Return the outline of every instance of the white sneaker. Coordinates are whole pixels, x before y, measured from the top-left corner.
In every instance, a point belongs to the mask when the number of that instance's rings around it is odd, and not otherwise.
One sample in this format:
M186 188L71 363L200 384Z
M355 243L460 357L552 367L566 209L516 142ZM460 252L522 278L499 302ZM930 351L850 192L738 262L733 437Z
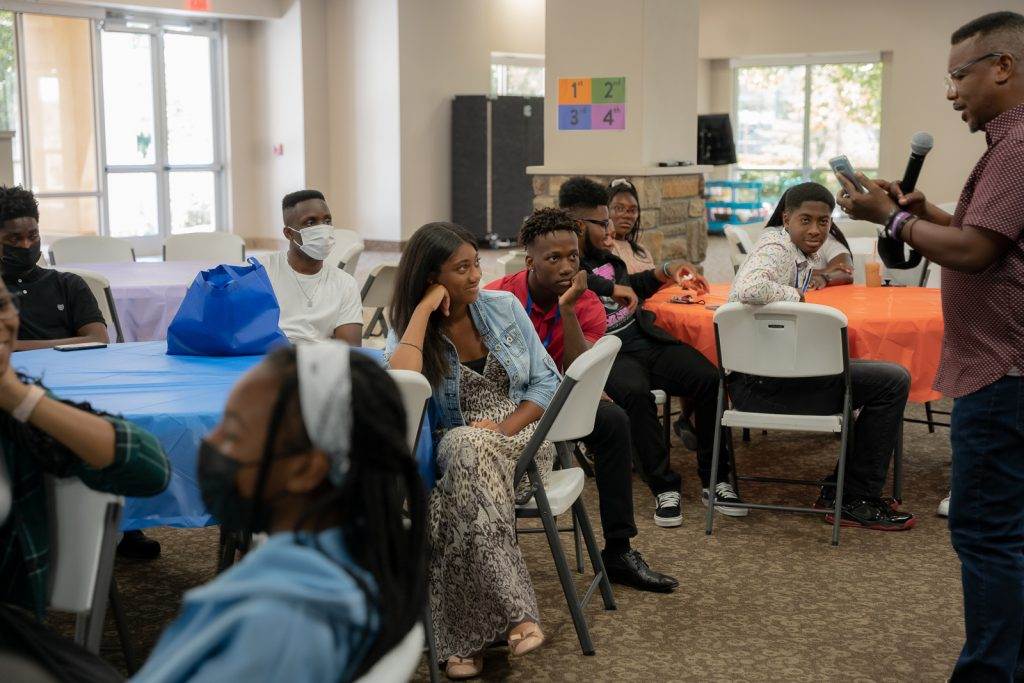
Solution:
M949 514L950 496L949 493L939 504L936 513L939 516L948 518Z
M748 516L749 508L735 507L729 506L728 503L733 502L742 502L734 490L731 484L727 482L720 482L715 486L716 498L716 510L722 514L729 516L738 517ZM709 502L709 488L702 488L701 498L704 505L707 506Z
M682 524L681 501L681 494L677 491L668 491L657 495L657 504L654 516L654 523L660 527L677 527Z

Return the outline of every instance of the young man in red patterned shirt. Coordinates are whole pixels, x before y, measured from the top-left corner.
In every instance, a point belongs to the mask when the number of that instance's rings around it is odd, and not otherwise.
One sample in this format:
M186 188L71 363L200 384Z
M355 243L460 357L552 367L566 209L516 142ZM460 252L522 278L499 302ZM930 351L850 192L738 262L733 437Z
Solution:
M1007 681L1024 679L1024 378L1024 160L1024 15L998 11L970 22L952 34L946 97L973 132L984 130L988 147L968 178L953 216L939 209L917 191L904 195L897 184L860 178L869 192L859 194L845 178L838 202L852 217L884 224L880 239L907 243L931 262L942 266L942 296L945 325L942 358L934 388L955 399L950 428L953 458L949 522L951 539L962 563L966 641L950 680L957 681Z
M520 241L527 251L527 269L492 282L485 288L511 292L520 300L545 348L562 371L606 333L605 307L593 292L587 289L586 273L580 271L578 238L580 231L576 221L565 212L557 209L539 209L526 220L520 232ZM608 400L602 400L598 407L593 433L581 440L593 455L602 529L606 544L602 557L610 580L642 590L667 593L679 585L676 579L652 570L637 550L631 548L630 539L637 534L633 511L631 442L629 420L624 410Z

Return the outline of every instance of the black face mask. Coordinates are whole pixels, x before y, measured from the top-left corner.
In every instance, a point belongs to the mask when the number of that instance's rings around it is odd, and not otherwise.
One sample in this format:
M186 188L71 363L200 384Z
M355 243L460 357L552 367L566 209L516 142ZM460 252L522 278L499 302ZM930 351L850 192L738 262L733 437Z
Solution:
M267 505L257 505L255 499L243 497L238 490L236 480L238 472L241 468L259 463L244 464L226 456L213 445L204 439L201 443L198 456L198 472L200 489L203 501L208 510L217 520L225 531L261 533L269 527L269 509Z
M4 272L9 274L16 275L24 273L36 266L40 258L41 250L41 241L37 240L31 247L18 247L10 245L3 245L2 260L2 267Z

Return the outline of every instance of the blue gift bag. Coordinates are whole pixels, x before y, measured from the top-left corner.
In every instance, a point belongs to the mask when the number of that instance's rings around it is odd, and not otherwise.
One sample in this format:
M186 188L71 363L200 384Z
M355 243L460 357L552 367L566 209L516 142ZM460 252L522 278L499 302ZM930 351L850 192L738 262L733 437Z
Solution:
M223 356L262 355L272 348L288 342L279 325L280 309L270 281L264 267L254 258L250 258L247 266L220 265L212 269L199 272L186 294L168 330L167 351L168 355Z

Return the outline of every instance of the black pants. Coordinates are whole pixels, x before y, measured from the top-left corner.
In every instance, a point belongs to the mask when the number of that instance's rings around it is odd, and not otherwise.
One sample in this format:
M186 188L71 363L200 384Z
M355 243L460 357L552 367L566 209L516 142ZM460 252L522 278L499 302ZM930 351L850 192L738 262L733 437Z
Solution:
M21 610L4 604L0 604L0 650L9 650L44 669L63 683L102 683L124 681L124 677L98 656L53 631Z
M593 455L596 485L598 490L600 517L603 534L606 541L613 539L629 539L637 534L633 513L631 452L629 433L629 419L624 410L613 403L602 400L597 410L594 429L591 434L582 441Z
M910 374L899 364L875 361L854 360L851 364L852 408L861 411L852 428L853 450L848 454L844 499L849 501L856 498L880 496L887 476L890 461L896 445L910 388ZM729 392L734 406L741 411L814 415L834 414L842 411L843 391L843 376L815 378L781 379L755 377L737 374L729 378Z
M694 403L695 430L698 438L698 471L703 487L709 486L716 413L718 370L699 352L687 344L673 344L651 340L640 348L629 349L625 347L618 354L606 384L606 393L628 413L631 438L644 478L655 495L668 491L680 491L681 477L671 469L668 449L664 441L655 403L650 390L659 389L671 395L692 399ZM730 456L725 451L720 461L717 481L728 481Z

